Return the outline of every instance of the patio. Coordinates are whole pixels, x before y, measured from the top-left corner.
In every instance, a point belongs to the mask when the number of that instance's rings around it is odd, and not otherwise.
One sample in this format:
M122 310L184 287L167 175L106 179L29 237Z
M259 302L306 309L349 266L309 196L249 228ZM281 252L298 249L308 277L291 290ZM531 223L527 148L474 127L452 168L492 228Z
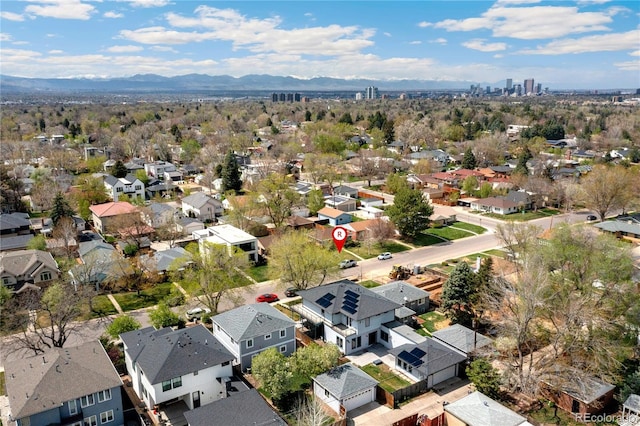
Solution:
M415 383L417 381L404 374L399 370L395 369L395 357L389 353L387 348L380 344L376 344L360 352L345 357L355 365L361 367L370 364L374 364L380 361L389 367L389 369L399 376L411 383Z

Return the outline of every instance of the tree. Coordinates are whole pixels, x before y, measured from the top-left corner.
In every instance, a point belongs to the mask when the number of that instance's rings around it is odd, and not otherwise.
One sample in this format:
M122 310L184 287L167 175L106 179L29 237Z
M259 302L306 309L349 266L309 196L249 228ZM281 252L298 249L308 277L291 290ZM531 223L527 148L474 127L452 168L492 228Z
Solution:
M478 186L478 182L476 177L470 175L465 178L463 182L462 189L466 194L473 194Z
M489 182L484 182L480 187L479 194L481 199L482 198L487 198L491 195L493 191L492 186Z
M632 394L640 395L640 367L637 367L635 371L627 376L624 380L622 385L620 389L620 402L624 402Z
M231 191L237 193L241 190L242 186L241 174L239 168L236 156L232 151L228 151L224 161L222 173L221 177L222 179L222 188L224 192Z
M72 258L72 249L71 251L72 244L75 240L78 234L74 219L70 217L62 217L54 227L52 233L52 237L64 243L64 247L67 258Z
M596 165L585 177L581 179L581 199L585 206L590 209L595 210L601 221L605 219L607 214L618 209L624 209L633 200L637 200L639 196L637 191L632 190L637 186L640 179L637 173L619 166Z
M421 191L416 189L411 189L407 187L399 190L395 196L394 200L394 204L387 209L387 214L402 236L413 239L429 227L429 218L433 213L433 208L429 202L425 199Z
M309 379L329 370L338 365L339 359L341 355L339 348L335 345L330 343L322 346L314 343L298 350L292 356L292 362L296 373Z
M128 174L128 170L124 164L121 160L117 160L113 166L111 170L111 173L114 177L119 178L123 178Z
M185 139L181 144L181 160L186 163L191 163L198 155L201 149L200 144L196 140L192 139Z
M295 426L323 426L331 423L334 419L326 413L327 412L319 401L315 397L309 396L303 396L297 401L293 412L295 416Z
M459 262L444 283L441 298L441 305L453 323L459 323L466 326L471 326L474 315L472 305L476 292L476 279L474 273L466 262Z
M461 166L462 166L463 169L467 169L472 170L476 168L477 164L475 156L470 146L465 150Z
M276 401L280 399L290 388L293 375L288 363L287 358L274 347L272 347L256 355L252 360L252 374L261 384L263 389L271 395L272 400Z
M178 326L180 328L184 326L185 321L172 311L166 303L160 302L156 308L150 311L149 316L151 324L157 329L161 329L161 328Z
M55 196L51 213L50 217L55 227L62 218L70 218L74 213L64 196L60 191Z
M300 200L300 196L291 186L292 180L286 176L272 173L258 183L258 191L260 194L257 201L257 206L261 207L270 218L276 229L280 230L288 217L291 216L293 208L299 205Z
M106 329L106 333L113 339L118 339L121 334L131 331L137 330L142 326L136 319L128 315L124 314L118 316L108 325Z
M311 215L317 215L317 212L325 206L324 194L323 194L322 190L318 189L312 189L307 195L307 206L309 209Z
M392 222L379 218L378 218L371 221L368 229L369 237L378 243L381 244L395 236L395 228Z
M338 266L340 259L337 253L314 243L309 234L303 231L290 231L280 236L272 245L270 249L270 260L268 264L268 270L269 276L280 281L285 287L292 286L298 289L305 289L323 284L329 278L334 276L339 271Z
M466 373L469 379L474 385L475 389L491 398L496 399L499 397L500 391L501 377L499 371L493 367L491 363L484 358L479 358L472 361L466 369Z
M44 236L45 235L40 234L35 236L27 242L27 249L32 250L39 250L43 251L46 250L46 240Z

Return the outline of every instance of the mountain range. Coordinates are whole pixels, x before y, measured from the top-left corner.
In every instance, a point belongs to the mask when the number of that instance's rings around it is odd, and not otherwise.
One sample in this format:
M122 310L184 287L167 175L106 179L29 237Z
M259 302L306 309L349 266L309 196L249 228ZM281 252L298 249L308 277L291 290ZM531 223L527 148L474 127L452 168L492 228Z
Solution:
M45 93L112 93L117 92L132 93L142 93L163 92L167 93L190 92L277 91L364 91L365 87L374 86L381 91L418 91L441 90L458 90L470 87L473 82L421 80L379 80L357 79L352 80L320 77L310 79L265 75L248 75L238 78L226 75L213 76L200 74L191 74L172 77L168 77L152 74L146 74L120 78L28 78L0 75L0 93L22 93L28 94Z

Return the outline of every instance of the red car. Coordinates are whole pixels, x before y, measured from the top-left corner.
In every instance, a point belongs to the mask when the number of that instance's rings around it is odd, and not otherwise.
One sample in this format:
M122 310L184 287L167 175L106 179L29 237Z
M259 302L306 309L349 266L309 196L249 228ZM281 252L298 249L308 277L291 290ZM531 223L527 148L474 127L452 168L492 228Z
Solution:
M260 295L256 298L256 302L265 302L270 303L279 301L279 297L275 294L271 293L270 293Z

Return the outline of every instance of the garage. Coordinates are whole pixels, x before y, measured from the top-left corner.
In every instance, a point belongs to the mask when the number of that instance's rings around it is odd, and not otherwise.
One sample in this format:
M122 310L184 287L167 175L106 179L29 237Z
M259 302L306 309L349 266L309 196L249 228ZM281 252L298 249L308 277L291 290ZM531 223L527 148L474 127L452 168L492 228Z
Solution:
M349 397L343 398L342 404L345 408L347 412L354 409L366 404L375 400L375 387L358 393Z
M314 395L330 407L338 414L340 414L340 404L344 407L347 412L375 400L375 389L378 383L377 381L354 365L348 363L333 368L333 369L314 378L313 383Z

